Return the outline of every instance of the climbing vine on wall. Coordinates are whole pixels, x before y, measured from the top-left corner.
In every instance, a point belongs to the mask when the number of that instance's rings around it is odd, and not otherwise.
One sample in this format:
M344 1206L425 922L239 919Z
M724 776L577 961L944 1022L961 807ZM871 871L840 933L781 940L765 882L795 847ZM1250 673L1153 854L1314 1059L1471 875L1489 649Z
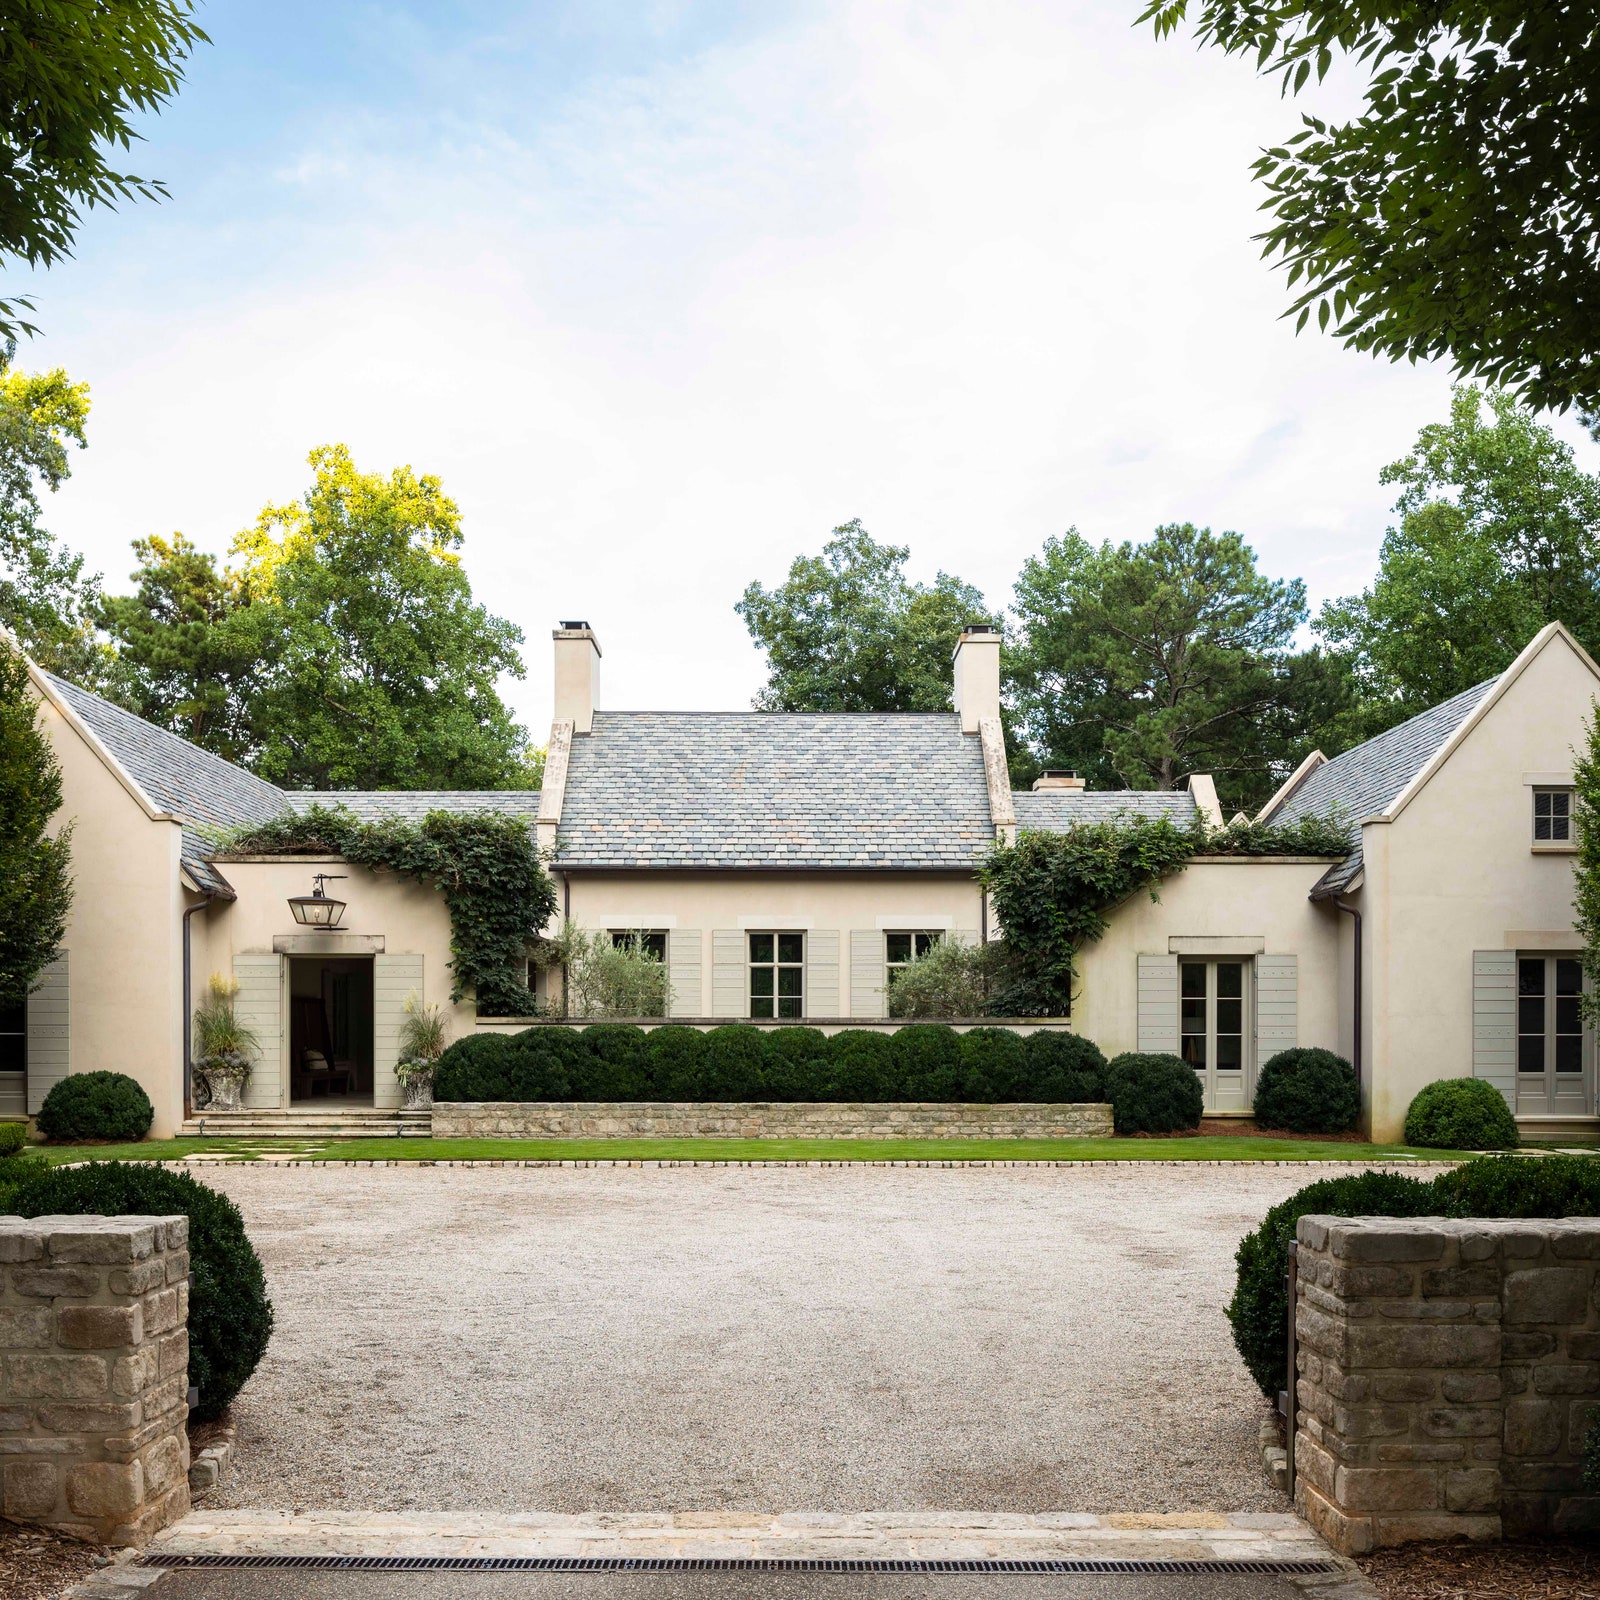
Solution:
M994 1014L1067 1016L1077 975L1077 952L1105 935L1111 909L1143 890L1158 898L1154 885L1183 868L1197 855L1275 856L1292 855L1344 857L1350 849L1347 827L1336 818L1309 817L1287 825L1243 823L1212 830L1199 820L1182 826L1168 818L1129 816L1054 832L1024 830L1014 845L996 847L980 870L1009 955L1008 971L990 1005Z
M220 849L245 854L334 855L375 870L389 870L440 891L451 921L453 1000L473 991L480 1016L523 1016L535 1014L538 1006L526 983L527 948L541 933L556 908L556 895L524 820L490 812L464 814L433 812L419 823L396 818L365 824L343 807L315 807L227 835Z

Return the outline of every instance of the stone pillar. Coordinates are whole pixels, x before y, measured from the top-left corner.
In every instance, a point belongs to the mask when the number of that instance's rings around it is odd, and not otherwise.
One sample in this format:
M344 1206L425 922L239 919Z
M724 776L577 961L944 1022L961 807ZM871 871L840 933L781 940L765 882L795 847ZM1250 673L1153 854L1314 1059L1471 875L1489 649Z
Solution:
M135 1546L187 1513L188 1218L76 1216L0 1217L0 1515L97 1542Z
M1600 1502L1582 1487L1582 1447L1600 1391L1599 1219L1524 1221L1308 1217L1298 1224L1296 1507L1336 1548L1351 1554L1415 1540L1575 1531L1593 1525Z

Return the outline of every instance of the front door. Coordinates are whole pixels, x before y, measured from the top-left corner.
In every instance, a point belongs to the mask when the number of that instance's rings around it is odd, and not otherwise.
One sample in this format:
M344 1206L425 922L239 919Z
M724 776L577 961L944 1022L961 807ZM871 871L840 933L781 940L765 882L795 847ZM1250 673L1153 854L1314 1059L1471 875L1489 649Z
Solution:
M1588 1115L1593 1113L1594 1042L1582 1018L1583 976L1581 962L1575 955L1518 955L1518 1014L1516 1111L1520 1115Z
M1217 959L1180 961L1181 1054L1201 1079L1206 1111L1246 1110L1250 1105L1246 1027L1247 962L1239 960Z

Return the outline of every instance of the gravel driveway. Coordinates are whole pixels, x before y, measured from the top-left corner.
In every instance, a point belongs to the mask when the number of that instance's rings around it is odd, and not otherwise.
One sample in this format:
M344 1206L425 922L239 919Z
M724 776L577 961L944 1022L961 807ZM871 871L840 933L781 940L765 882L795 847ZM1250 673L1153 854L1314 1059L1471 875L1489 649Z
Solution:
M267 1269L279 1321L270 1352L237 1404L242 1462L233 1487L207 1505L395 1510L848 1510L930 1508L1022 1511L1282 1510L1254 1455L1262 1403L1233 1351L1224 1314L1237 1238L1314 1174L1295 1168L276 1168L237 1165L200 1174L239 1202Z

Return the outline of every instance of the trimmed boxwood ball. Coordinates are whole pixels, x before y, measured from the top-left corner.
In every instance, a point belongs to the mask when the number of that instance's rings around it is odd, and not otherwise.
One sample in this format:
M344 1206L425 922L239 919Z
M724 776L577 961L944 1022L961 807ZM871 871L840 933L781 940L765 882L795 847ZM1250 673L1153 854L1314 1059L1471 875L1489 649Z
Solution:
M1076 1103L1097 1101L1103 1098L1107 1058L1095 1042L1079 1034L1049 1029L1042 1029L1022 1038L1022 1049L1028 1078L1039 1101L1053 1103Z
M56 1083L46 1096L37 1117L38 1129L49 1139L60 1142L87 1140L130 1142L143 1140L153 1122L153 1107L143 1088L133 1078L109 1070L69 1075Z
M730 1024L711 1029L705 1035L705 1050L701 1065L702 1079L701 1098L707 1101L728 1102L762 1101L768 1098L768 1065L772 1052L764 1030L744 1024Z
M14 1157L25 1148L28 1142L27 1124L18 1122L0 1123L0 1159L9 1159Z
M1259 1127L1303 1133L1345 1133L1356 1128L1360 1110L1359 1090L1351 1062L1323 1048L1290 1048L1273 1055L1260 1070L1253 1105L1254 1117Z
M950 1103L960 1100L962 1060L960 1037L948 1024L927 1023L903 1028L893 1035L900 1074L900 1091L908 1103Z
M1434 1186L1446 1215L1507 1218L1600 1217L1600 1160L1587 1156L1549 1156L1534 1160L1494 1155L1468 1162L1435 1178Z
M10 1213L26 1217L53 1215L187 1215L193 1287L189 1307L189 1380L200 1388L196 1419L213 1420L232 1402L265 1353L273 1328L273 1312L259 1259L246 1234L241 1214L230 1199L183 1173L168 1171L151 1163L96 1162L82 1167L44 1169L21 1184L11 1198Z
M1118 1135L1161 1134L1197 1128L1203 1111L1204 1093L1196 1072L1178 1057L1172 1054L1128 1052L1111 1059L1104 1076L1106 1095L1112 1104L1115 1130Z
M1241 1241L1236 1254L1237 1276L1235 1293L1226 1311L1237 1349L1262 1392L1274 1401L1287 1382L1287 1281L1288 1245L1294 1241L1299 1217L1309 1214L1344 1216L1424 1216L1441 1214L1440 1200L1432 1185L1404 1175L1367 1172L1315 1182L1268 1211L1260 1227Z
M1515 1119L1501 1093L1484 1080L1471 1078L1441 1079L1425 1086L1412 1101L1405 1120L1404 1135L1407 1144L1424 1148L1469 1150L1511 1149L1520 1143Z

